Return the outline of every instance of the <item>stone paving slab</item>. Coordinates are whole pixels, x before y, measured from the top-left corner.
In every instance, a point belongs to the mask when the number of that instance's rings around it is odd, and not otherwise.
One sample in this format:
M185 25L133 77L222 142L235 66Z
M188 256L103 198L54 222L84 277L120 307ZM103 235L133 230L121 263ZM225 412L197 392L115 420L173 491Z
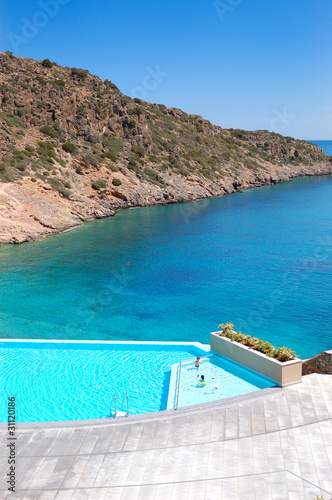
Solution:
M20 427L17 433L17 477L15 494L7 490L6 475L8 471L5 430L0 431L0 499L63 500L89 499L136 500L220 500L242 499L246 500L313 499L317 495L323 495L326 500L332 498L332 375L314 374L303 378L303 383L276 391L264 392L258 397L224 401L217 405L202 406L202 410L158 414L158 418L137 421L129 419L81 426L73 424L38 428Z

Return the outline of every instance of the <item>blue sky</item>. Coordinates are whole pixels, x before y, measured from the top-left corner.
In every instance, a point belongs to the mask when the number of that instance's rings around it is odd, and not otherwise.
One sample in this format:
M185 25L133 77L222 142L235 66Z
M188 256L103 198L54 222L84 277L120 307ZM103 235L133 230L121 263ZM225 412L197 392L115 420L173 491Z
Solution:
M48 58L62 65L85 68L104 79L112 80L125 94L142 97L146 100L180 108L189 113L198 114L225 128L266 129L303 139L332 139L332 36L331 32L332 2L328 0L280 0L276 1L256 0L182 0L126 2L115 1L59 0L20 0L16 2L4 0L2 6L0 43L2 51L10 50L16 55L38 59Z

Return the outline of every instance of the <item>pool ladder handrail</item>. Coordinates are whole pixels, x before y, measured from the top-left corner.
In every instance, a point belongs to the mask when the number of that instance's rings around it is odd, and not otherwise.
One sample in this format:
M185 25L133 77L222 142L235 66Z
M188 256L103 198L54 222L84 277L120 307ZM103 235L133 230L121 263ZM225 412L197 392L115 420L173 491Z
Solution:
M175 392L174 407L175 412L178 408L179 392L180 388L181 372L182 365L182 361L181 361L178 366L177 371L177 379L176 381L177 383Z
M115 407L114 413L114 417L112 418L117 418L117 409L116 396L117 395L113 394L114 402L114 409ZM129 417L129 400L128 393L126 393L127 413L126 411L125 417ZM112 413L112 404L111 402L110 413Z

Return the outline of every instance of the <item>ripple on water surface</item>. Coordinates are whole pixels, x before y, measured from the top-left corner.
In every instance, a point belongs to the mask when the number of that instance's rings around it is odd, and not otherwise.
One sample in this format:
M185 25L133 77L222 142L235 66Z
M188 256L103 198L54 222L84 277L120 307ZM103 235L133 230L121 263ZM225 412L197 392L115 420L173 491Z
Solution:
M110 406L113 401L113 394L117 394L118 411L125 402L124 397L128 392L131 414L156 411L166 409L168 387L171 365L199 354L197 350L188 351L174 350L126 350L94 349L26 348L18 347L12 348L0 347L0 374L1 400L3 401L9 396L16 396L17 421L52 421L90 419L110 416ZM1 421L6 421L5 405L1 405Z

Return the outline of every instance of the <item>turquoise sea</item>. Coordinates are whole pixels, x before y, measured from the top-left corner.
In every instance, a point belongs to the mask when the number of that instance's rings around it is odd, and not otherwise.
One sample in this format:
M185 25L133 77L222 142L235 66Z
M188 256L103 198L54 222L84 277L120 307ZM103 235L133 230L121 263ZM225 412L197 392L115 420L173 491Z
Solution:
M90 223L73 231L38 242L16 246L1 246L0 251L0 335L9 338L128 340L209 341L209 332L216 330L220 322L233 321L238 329L267 340L279 346L286 345L292 348L302 357L309 357L332 347L332 319L331 296L332 272L332 176L297 179L288 183L251 190L226 197L190 203L122 211L115 217ZM332 141L327 141L326 152L332 154Z

